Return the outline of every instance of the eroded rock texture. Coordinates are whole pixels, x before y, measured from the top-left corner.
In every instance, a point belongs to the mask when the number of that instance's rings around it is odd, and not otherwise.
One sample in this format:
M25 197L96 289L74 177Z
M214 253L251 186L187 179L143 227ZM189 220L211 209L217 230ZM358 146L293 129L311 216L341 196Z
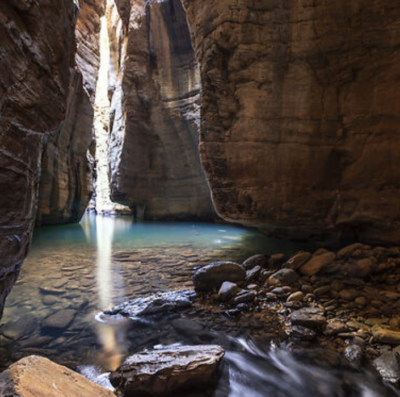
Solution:
M2 313L4 301L16 278L21 264L29 248L36 208L42 143L44 135L57 131L65 115L74 47L74 27L77 9L74 3L68 0L35 1L9 0L2 3L0 9L0 96L0 250L0 314Z
M76 65L71 75L66 117L58 130L46 135L43 154L37 223L43 225L76 222L80 220L86 208L92 193L92 177L93 159L90 149L93 142L93 122L97 75L99 67L99 45L100 17L104 13L103 0L80 0L79 5L79 15L75 30L77 44Z
M363 240L391 242L400 239L400 187L400 133L400 71L398 67L400 60L400 6L389 0L372 0L366 8L363 2L342 0L331 2L276 0L213 0L207 1L183 0L193 37L196 54L200 63L203 87L202 106L201 155L212 190L217 212L226 219L260 227L270 233L302 238L329 233L357 235Z
M168 0L163 2L127 1L118 0L110 10L109 18L112 65L111 89L113 93L111 118L112 134L110 145L111 185L111 198L115 201L131 207L138 218L153 219L209 219L214 216L209 190L199 158L198 147L200 78L184 11L179 0Z

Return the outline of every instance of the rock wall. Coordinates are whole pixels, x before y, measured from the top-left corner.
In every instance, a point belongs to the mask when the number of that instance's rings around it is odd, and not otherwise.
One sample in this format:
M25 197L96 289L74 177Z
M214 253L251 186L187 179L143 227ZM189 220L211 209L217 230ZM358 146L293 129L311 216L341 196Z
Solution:
M400 237L400 158L398 154L400 147L400 70L398 66L400 59L400 6L389 0L370 0L367 8L362 1L266 0L183 0L192 34L197 57L200 63L203 89L202 103L201 156L210 183L217 212L225 219L259 227L272 234L297 238L319 237L331 233L376 242L398 242Z
M77 45L77 50L75 58L76 65L70 80L70 94L68 100L66 117L59 129L46 136L43 153L37 221L40 225L56 224L78 222L81 218L86 208L92 194L93 157L90 149L94 144L93 123L96 88L99 65L99 44L100 18L104 11L104 0L81 0L79 4L79 15L75 30Z
M36 208L41 154L44 135L58 130L61 122L65 117L70 78L70 68L73 64L74 42L74 27L77 9L74 3L69 0L45 0L40 2L20 0L8 0L0 6L0 87L0 253L0 316L3 309L4 301L16 278L21 264L29 249Z
M152 219L210 219L214 217L214 213L209 190L200 161L198 149L200 78L184 11L179 0L168 0L161 2L140 0L130 1L117 0L110 10L109 19L111 51L111 75L110 89L113 93L111 115L112 134L110 144L111 184L111 196L112 200L131 207L137 218Z

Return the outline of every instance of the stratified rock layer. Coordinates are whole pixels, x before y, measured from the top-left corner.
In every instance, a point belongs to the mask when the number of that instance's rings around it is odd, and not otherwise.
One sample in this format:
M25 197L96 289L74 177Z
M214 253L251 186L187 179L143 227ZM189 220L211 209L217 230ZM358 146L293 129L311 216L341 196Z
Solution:
M112 135L110 145L111 185L111 197L113 201L119 202L132 208L137 218L154 219L211 219L214 214L209 190L200 161L198 148L200 80L199 71L193 49L184 11L179 0L169 0L162 2L148 2L141 0L126 2L118 0L110 10L109 17L112 65L111 70L112 80L110 89L113 93L112 106Z
M116 397L112 392L88 380L81 375L65 367L56 364L45 358L37 356L30 356L22 359L14 364L7 370L0 374L0 395L10 397L87 397Z
M0 316L2 312L4 301L16 278L21 264L28 251L35 217L43 137L58 130L65 116L74 47L74 27L77 9L74 3L68 0L58 0L37 2L10 0L1 4L0 11L0 115L0 251Z
M92 193L92 175L93 161L90 149L93 142L93 123L94 111L93 107L95 99L97 76L99 65L99 46L100 16L104 13L103 0L85 0L79 2L79 15L75 30L77 45L77 50L75 59L76 65L71 77L66 117L59 129L47 135L44 143L37 223L42 225L78 222L81 218L86 208Z
M259 227L272 234L303 238L333 233L354 236L364 240L392 242L400 239L400 187L400 158L398 154L400 146L400 74L398 66L400 59L400 6L389 0L372 0L366 8L364 2L340 0L332 2L260 0L253 1L221 0L200 1L183 0L192 34L197 57L200 63L203 89L202 102L201 157L210 183L217 212L225 219Z

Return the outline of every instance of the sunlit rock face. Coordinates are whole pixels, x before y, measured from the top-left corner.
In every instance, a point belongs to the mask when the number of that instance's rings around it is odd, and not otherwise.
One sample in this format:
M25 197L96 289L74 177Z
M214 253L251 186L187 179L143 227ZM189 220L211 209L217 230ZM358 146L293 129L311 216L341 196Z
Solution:
M184 11L179 0L169 0L162 2L140 0L130 1L117 0L109 11L109 24L111 48L111 69L110 90L113 94L111 105L111 116L112 134L110 143L111 195L112 199L132 208L137 218L152 219L212 219L214 213L209 190L200 161L198 152L200 81L199 70L195 57Z
M104 0L80 0L79 5L79 14L75 30L77 49L75 59L75 66L71 74L69 94L65 119L58 129L46 135L43 153L37 221L40 225L78 222L81 218L92 195L92 184L93 154L90 150L94 145L93 123L97 78L99 66L99 46L100 18L104 11Z
M0 12L0 190L0 314L2 313L4 301L16 278L21 264L28 251L34 222L37 199L41 153L44 136L58 130L66 112L74 47L74 27L77 10L76 5L71 0L57 0L38 2L19 0L8 0L1 3Z
M331 234L343 234L369 241L397 242L400 238L400 185L400 133L400 64L400 6L389 0L372 0L366 8L364 2L343 0L326 2L304 1L258 0L254 1L220 0L201 1L183 0L201 69L203 90L202 106L201 155L211 187L217 211L223 218L249 225L255 225L273 234L303 238Z

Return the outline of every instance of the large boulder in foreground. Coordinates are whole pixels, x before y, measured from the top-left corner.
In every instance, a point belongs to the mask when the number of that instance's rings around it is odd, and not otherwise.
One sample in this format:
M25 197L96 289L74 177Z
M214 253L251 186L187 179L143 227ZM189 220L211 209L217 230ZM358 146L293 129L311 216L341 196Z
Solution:
M200 345L198 346L182 346L142 352L129 357L117 370L111 373L110 380L113 386L119 391L123 393L124 397L159 396L169 395L173 392L190 388L192 390L197 387L203 390L208 385L213 384L216 380L217 370L220 362L224 355L224 351L220 346L214 345Z
M5 371L0 374L0 396L15 397L95 397L116 397L112 392L88 380L81 375L63 366L56 364L45 358L37 356L30 356L22 359L12 365Z
M151 316L185 309L191 306L192 302L195 297L195 292L192 290L179 290L175 291L171 291L164 293L155 294L145 298L136 298L121 304L103 313L107 315L120 315L131 318Z
M214 262L197 270L193 277L193 282L196 290L201 291L207 291L220 288L223 282L228 281L234 283L243 281L246 277L246 272L244 268L240 265L236 263L232 262Z

